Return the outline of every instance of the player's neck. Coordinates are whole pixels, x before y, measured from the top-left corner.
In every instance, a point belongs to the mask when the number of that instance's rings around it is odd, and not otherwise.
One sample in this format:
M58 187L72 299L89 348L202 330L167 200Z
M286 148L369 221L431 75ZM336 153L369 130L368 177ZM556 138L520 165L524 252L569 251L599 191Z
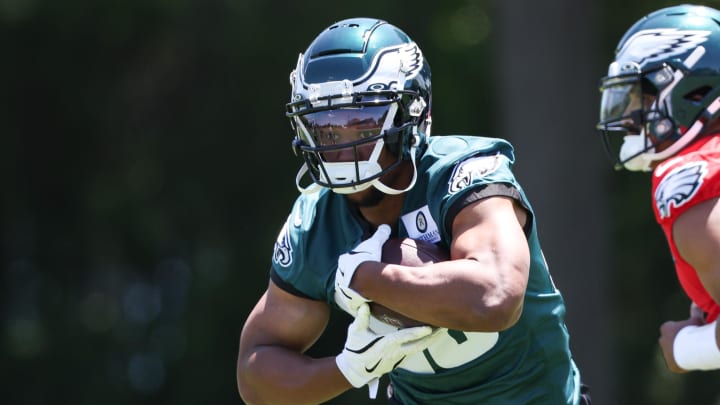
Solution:
M404 192L399 194L387 194L376 206L370 207L361 207L360 212L375 228L381 224L388 224L394 227L401 214L406 193ZM380 180L386 185L395 189L400 190L407 188L411 181L414 175L414 167L409 161L405 161L400 166L383 176Z
M377 228L380 224L387 224L394 227L400 215L404 203L405 193L397 195L387 195L377 204L371 207L359 207L359 211L363 218L370 224L373 229Z

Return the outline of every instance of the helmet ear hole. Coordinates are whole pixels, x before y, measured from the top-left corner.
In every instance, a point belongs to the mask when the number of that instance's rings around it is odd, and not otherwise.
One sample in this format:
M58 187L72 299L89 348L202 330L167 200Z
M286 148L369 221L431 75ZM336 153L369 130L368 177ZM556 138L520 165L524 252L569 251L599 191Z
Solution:
M684 95L683 99L694 102L699 102L703 100L707 94L708 94L712 91L712 87L708 85L704 85L689 92Z

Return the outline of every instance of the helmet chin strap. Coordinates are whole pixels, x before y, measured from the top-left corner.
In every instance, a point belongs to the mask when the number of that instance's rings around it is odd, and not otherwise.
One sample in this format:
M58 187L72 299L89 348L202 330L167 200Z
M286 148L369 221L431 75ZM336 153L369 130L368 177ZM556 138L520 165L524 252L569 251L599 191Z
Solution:
M644 132L639 135L628 135L624 137L624 142L620 151L620 158L623 159L627 156L636 155L623 163L623 166L630 171L650 171L652 162L666 159L674 155L693 141L702 131L711 118L705 119L702 118L695 121L691 127L675 142L665 149L659 152L655 152L655 148L646 144L646 139ZM713 117L720 109L720 97L717 97L708 107L705 111L706 117ZM646 152L636 153L641 150L646 150Z
M628 170L633 171L650 171L652 160L647 158L647 151L654 151L654 148L647 144L645 134L643 129L640 134L634 135L626 135L623 139L623 143L619 152L619 157L623 167Z
M415 135L415 141L409 152L410 154L410 158L413 168L413 176L408 186L402 189L395 189L383 183L380 178L375 179L367 183L352 187L334 188L333 191L340 194L350 194L364 190L371 186L386 194L395 195L403 193L408 191L415 185L417 178L416 153L417 147L419 143L419 139L417 135Z
M323 164L325 172L320 174L322 180L333 185L332 179L339 183L349 178L354 178L358 171L360 176L372 177L383 170L378 162L378 160L384 146L384 140L379 140L376 144L368 160L357 162L327 162ZM305 188L300 185L300 181L309 170L306 161L296 175L296 186L301 193L305 194L309 194L317 192L324 187L314 182ZM335 192L341 194L350 194L364 190L371 186L372 182L343 187L329 187Z
M372 186L386 194L395 195L403 193L408 191L415 185L417 178L416 151L420 140L416 133L414 142L409 151L411 161L413 168L413 176L408 186L402 189L396 189L386 185L378 178L366 183L355 186L332 188L332 191L341 194L350 194L364 190ZM309 170L305 162L298 171L296 175L296 186L299 191L304 194L310 194L318 192L324 187L314 182L306 187L300 185L301 180ZM373 164L379 166L376 162L383 145L379 145L380 147L376 149L377 153L374 151L371 159L375 157ZM354 167L355 163L336 163L336 165L351 165Z
M655 148L648 144L644 131L644 128L640 135L628 135L624 137L624 141L621 147L619 155L622 164L627 170L634 171L650 171L652 163L656 161L662 161L674 155L691 143L703 130L706 126L715 116L720 109L720 96L709 105L700 118L696 120L690 128L675 142L665 149L659 152L655 152Z
M308 163L303 163L303 164L296 175L296 186L298 190L303 194L311 194L321 191L319 190L323 187L318 184L313 182L306 187L301 186L300 183L301 180L309 170L307 164Z
M654 153L644 153L645 157L651 161L662 160L674 155L686 146L700 134L708 122L713 118L720 108L720 97L718 97L708 106L704 113L707 118L702 117L694 122L692 126L678 140L666 149L660 152Z
M411 162L413 166L413 176L411 181L408 186L403 189L396 189L388 186L381 182L380 178L373 180L370 184L377 189L382 192L386 194L395 195L400 194L406 192L412 188L415 184L417 179L416 152L417 147L413 145L410 149Z

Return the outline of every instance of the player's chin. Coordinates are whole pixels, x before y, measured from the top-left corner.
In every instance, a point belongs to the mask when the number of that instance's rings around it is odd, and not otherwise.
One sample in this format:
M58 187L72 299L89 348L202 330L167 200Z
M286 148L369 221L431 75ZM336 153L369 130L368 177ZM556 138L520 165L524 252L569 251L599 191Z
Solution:
M359 207L373 207L378 205L384 198L386 195L372 186L368 188L359 192L346 195L347 200L353 204Z

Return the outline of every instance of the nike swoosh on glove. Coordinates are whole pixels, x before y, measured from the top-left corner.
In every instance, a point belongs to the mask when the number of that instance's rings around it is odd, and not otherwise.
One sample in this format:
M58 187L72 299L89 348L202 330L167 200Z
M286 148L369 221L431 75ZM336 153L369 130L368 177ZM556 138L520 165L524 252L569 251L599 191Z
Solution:
M359 306L357 316L348 328L348 334L343 351L336 358L336 363L341 372L352 385L357 388L367 384L370 390L370 397L375 398L381 376L391 371L407 356L423 350L433 343L440 333L433 333L433 328L429 326L422 326L403 329L385 334L376 334L368 328L370 313L369 305L364 303Z
M390 225L382 224L371 237L357 245L354 249L338 257L338 265L335 276L335 289L334 298L339 307L354 317L356 316L357 310L361 304L369 302L367 299L349 287L350 283L355 272L362 262L373 261L380 262L382 255L382 248L384 244L388 239L391 233Z

